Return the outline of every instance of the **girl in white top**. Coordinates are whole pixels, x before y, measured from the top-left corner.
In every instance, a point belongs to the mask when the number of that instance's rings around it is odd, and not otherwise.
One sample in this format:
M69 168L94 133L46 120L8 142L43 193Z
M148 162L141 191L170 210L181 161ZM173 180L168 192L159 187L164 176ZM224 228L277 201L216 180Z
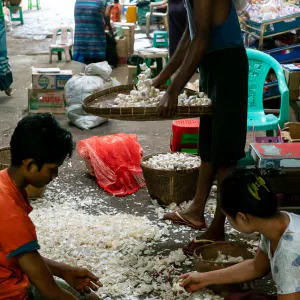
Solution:
M247 282L261 277L265 275L271 270L273 278L277 287L278 300L300 300L300 216L290 213L277 211L277 198L270 190L263 178L257 176L252 173L241 173L236 172L225 180L222 185L220 191L222 209L232 227L243 233L248 233L259 232L261 236L260 246L254 259L248 260L228 268L205 273L199 273L195 272L181 275L179 279L183 281L179 284L189 292L193 292L212 284L225 284Z

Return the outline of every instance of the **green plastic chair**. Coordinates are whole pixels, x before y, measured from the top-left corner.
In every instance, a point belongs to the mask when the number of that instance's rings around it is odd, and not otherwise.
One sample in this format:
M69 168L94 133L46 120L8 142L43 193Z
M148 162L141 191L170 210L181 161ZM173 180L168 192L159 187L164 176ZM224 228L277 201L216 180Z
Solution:
M247 49L247 54L249 62L248 101L247 131L253 131L253 124L256 131L266 131L273 130L278 131L278 125L282 128L289 119L289 90L286 83L283 70L281 66L274 58L269 55L257 50ZM272 114L265 115L263 103L263 91L266 78L270 69L274 70L276 74L281 98L280 114L278 118Z
M40 4L40 0L36 0L36 4L34 4L33 5L32 0L28 0L28 10L32 10L33 8L37 8L37 10L40 10L41 9Z
M24 23L23 14L22 7L20 6L9 6L11 21L20 21L22 26ZM19 11L19 17L13 17L13 13L16 11Z

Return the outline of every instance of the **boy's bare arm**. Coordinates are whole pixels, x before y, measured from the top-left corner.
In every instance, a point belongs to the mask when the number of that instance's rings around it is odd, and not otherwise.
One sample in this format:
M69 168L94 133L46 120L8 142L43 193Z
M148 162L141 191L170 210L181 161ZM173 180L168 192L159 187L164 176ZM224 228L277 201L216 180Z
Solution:
M29 252L18 256L18 261L20 266L22 270L29 278L32 283L41 293L46 299L52 300L58 300L62 299L67 300L71 300L78 299L69 293L61 289L56 283L49 269L43 259L40 255L38 251Z
M157 87L166 83L166 82L178 69L181 65L184 59L190 44L190 34L188 25L187 25L184 33L177 47L175 52L170 61L161 72L155 79L153 83L154 86Z
M202 59L206 52L209 42L210 37L210 33L212 25L214 5L214 1L210 0L202 0L200 1L194 1L194 12L195 32L195 36L191 42L185 54L185 57L178 72L168 90L173 92L175 90L178 94L195 72L199 65Z

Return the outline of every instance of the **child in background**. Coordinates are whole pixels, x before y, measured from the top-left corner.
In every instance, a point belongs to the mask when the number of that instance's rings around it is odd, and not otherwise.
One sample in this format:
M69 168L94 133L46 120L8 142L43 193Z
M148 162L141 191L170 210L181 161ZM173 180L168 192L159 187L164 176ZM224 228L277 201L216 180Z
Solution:
M222 209L232 227L243 233L248 233L259 232L261 236L260 246L254 259L248 260L228 268L205 273L192 273L181 275L180 279L184 280L179 284L189 292L193 292L212 284L226 284L247 282L261 277L265 275L271 270L273 278L277 287L277 295L279 300L300 300L300 216L290 213L277 211L277 199L265 182L263 178L257 176L252 173L241 174L235 173L224 180L220 192Z
M97 277L85 269L71 266L42 257L39 253L39 247L35 227L28 215L32 210L27 198L25 187L29 185L40 188L50 183L58 174L58 169L63 163L66 158L71 156L74 148L74 144L71 133L61 127L51 114L39 114L32 116L26 117L19 122L12 136L10 145L11 155L11 166L7 169L0 172L0 299L30 300L55 299L99 299L91 290L96 291L101 285ZM59 277L65 281L55 281L53 276Z
M119 0L114 0L114 4L112 8L110 13L110 17L113 22L121 22L121 17L122 11L120 3L119 5Z

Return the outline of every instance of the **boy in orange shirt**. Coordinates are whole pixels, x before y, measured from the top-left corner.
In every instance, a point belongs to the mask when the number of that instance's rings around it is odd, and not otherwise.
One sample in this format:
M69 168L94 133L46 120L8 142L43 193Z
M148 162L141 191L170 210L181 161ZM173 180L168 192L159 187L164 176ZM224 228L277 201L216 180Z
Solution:
M14 299L18 300L33 299L99 299L91 290L96 291L101 285L97 277L85 269L71 266L44 258L39 253L39 246L34 225L28 215L32 210L27 198L25 189L28 184L38 188L48 185L58 174L58 169L67 157L71 157L74 147L71 133L61 127L51 114L38 114L33 116L26 117L19 122L13 134L10 145L11 153L11 166L6 170L0 171L0 299ZM55 281L53 275L65 281Z

